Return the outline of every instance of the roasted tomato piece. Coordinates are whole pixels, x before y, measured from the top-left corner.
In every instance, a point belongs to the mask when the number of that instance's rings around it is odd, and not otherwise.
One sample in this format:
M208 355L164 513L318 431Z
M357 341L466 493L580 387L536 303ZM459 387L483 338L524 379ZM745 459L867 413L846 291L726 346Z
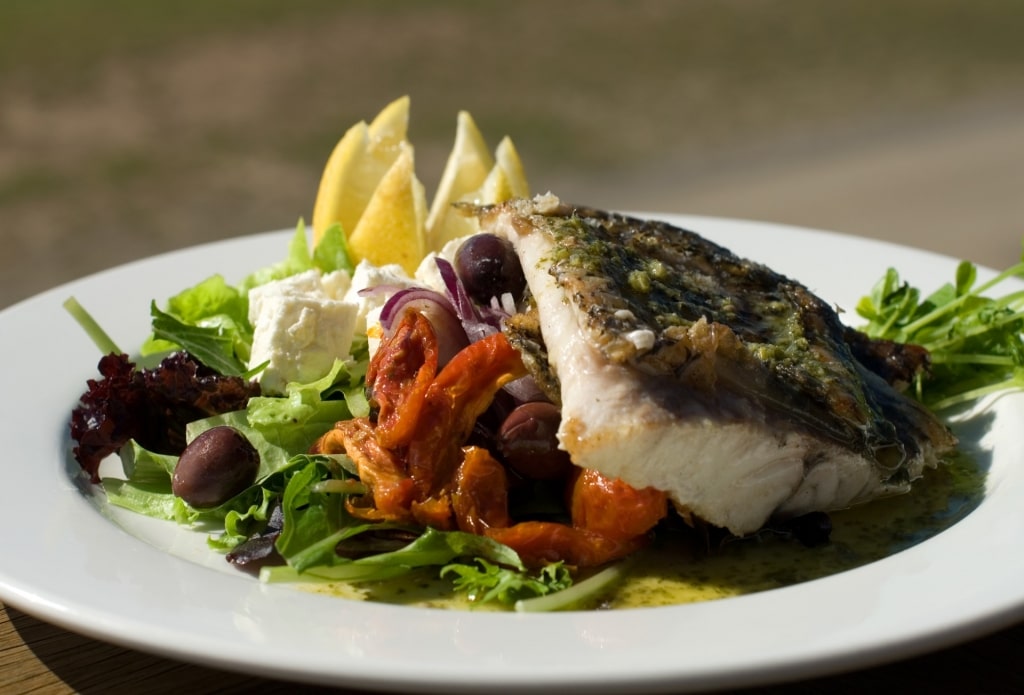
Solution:
M394 453L379 444L372 424L366 417L339 422L316 442L309 452L328 454L346 453L356 465L359 478L370 489L369 500L355 499L350 506L350 512L362 518L381 520L410 520L409 508L414 498L415 489L413 482L405 472L403 463Z
M486 530L485 535L514 549L526 566L539 567L547 563L561 561L575 567L595 567L624 557L643 547L647 541L646 535L624 540L614 539L586 530L559 523L539 521L525 521L507 528Z
M627 540L645 534L667 515L668 506L666 493L651 488L637 489L618 479L611 479L594 470L578 469L571 490L571 514L573 526L597 533L612 539Z
M407 456L408 469L423 497L432 495L451 483L460 458L460 449L470 436L477 418L486 411L500 388L510 381L524 375L526 371L519 354L500 332L473 343L458 353L440 372L429 387L415 434L409 444Z
M504 466L494 459L486 449L479 447L465 447L463 459L456 474L452 502L457 524L460 530L480 534L488 528L499 528L508 526L510 522L508 511L508 481Z
M411 311L404 314L392 336L382 343L374 355L367 370L366 381L372 400L379 408L377 419L377 436L382 446L392 449L407 445L413 436L425 402L427 392L436 375L438 362L437 340L429 320L420 313Z

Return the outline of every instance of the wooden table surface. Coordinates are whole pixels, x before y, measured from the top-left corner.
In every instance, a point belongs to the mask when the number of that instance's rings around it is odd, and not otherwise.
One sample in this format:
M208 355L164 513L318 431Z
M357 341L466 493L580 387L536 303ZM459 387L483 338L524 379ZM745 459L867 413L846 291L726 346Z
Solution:
M76 693L113 695L144 692L150 695L166 693L197 695L208 693L360 693L365 691L306 686L227 672L154 656L91 639L45 623L19 610L0 604L0 693L32 693L36 695ZM911 659L842 675L768 687L755 691L772 695L822 693L902 692L1007 695L1024 692L1024 622L967 643Z

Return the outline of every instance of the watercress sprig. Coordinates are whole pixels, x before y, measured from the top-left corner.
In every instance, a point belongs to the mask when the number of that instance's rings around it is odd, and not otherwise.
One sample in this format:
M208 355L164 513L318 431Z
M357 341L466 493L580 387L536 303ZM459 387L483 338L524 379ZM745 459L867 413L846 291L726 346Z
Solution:
M869 336L922 346L930 352L932 365L928 373L919 375L914 386L914 396L936 411L972 401L998 391L1024 388L1024 290L1017 289L994 298L983 294L1013 278L1024 278L1024 259L1020 262L979 285L977 267L968 261L959 263L954 279L923 299L921 291L902 280L895 268L889 268L867 296L862 297L856 307L857 313L869 322L860 328Z

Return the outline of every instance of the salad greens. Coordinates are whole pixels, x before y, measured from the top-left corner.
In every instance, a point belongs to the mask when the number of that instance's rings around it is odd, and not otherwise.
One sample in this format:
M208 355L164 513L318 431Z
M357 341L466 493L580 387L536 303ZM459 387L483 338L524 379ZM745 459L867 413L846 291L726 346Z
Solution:
M251 396L244 408L191 421L185 429L186 442L212 427L227 425L239 430L259 452L260 467L254 484L213 509L194 509L171 492L177 456L150 451L133 439L118 450L124 477L102 477L101 482L110 503L144 515L214 530L207 539L210 547L223 553L246 555L249 543L281 564L263 564L259 577L265 582L367 582L389 580L428 567L453 580L453 589L476 603L495 602L530 609L524 600L545 596L544 611L578 606L594 597L586 591L564 592L573 583L567 568L558 564L530 573L514 550L487 537L464 532L404 527L395 523L367 522L347 513L346 497L366 493L345 455L308 455L309 447L338 421L368 415L370 408L363 387L369 356L366 336L356 336L349 360L336 360L329 373L312 383L289 383L283 396ZM217 274L171 297L163 310L151 303L152 334L141 347L143 356L182 350L223 376L250 378L260 371L247 369L254 331L248 319L248 290L314 268L324 273L354 268L339 225L330 228L311 253L304 225L300 222L283 261L255 272L234 286ZM103 352L120 352L91 316L72 297L66 306ZM590 583L597 590L606 586Z
M856 312L869 322L861 329L871 337L918 345L928 349L931 359L930 373L918 374L914 384L914 395L934 411L966 403L1003 390L1024 387L1024 290L1018 290L995 299L983 295L1009 278L1024 277L1024 257L1022 261L985 282L978 283L976 265L966 261L959 263L954 280L923 298L920 290L901 280L895 268L889 268L870 293L858 302Z
M122 351L96 321L74 297L69 297L63 304L64 309L70 313L100 350L104 354L120 354Z
M551 587L557 590L564 590L572 586L571 575L563 563L552 563L542 569L539 577L530 577L489 562L481 557L477 557L475 566L463 564L450 564L442 568L441 575L456 574L455 584L456 588L467 592L471 599L478 599L482 601L499 600L504 603L513 603L546 593L544 587Z
M253 338L253 328L248 319L248 291L254 287L314 269L327 273L342 269L351 274L354 268L339 224L329 228L312 252L309 248L305 225L300 221L290 242L286 258L278 263L254 272L236 286L229 285L221 275L215 275L168 299L166 311L161 311L154 302L151 306L153 334L142 344L141 353L145 356L180 348L186 350L209 367L227 376L249 376L247 369Z
M282 396L252 395L244 401L246 407L192 420L185 428L184 439L189 442L208 429L226 424L240 431L259 453L260 465L254 484L213 509L194 509L171 492L177 456L149 450L133 438L118 449L124 476L100 479L111 504L153 517L213 530L208 545L232 558L254 558L262 582L384 582L429 569L472 602L505 604L519 611L562 610L591 604L628 571L629 561L617 563L575 583L567 567L555 562L531 573L514 550L487 537L466 532L416 528L393 522L368 522L349 513L346 501L367 492L347 455L307 454L312 444L340 421L368 415L371 410L364 391L369 354L366 336L357 336L347 360L336 360L329 373L313 382L288 384ZM1008 388L1024 388L1024 291L1018 289L996 300L983 295L1010 277L1024 277L1024 261L987 281L978 283L976 267L966 261L958 267L954 281L925 296L890 269L855 309L868 322L862 329L869 337L919 345L931 352L931 368L915 378L914 394L935 411ZM250 379L262 369L248 369L254 330L248 319L248 290L310 269L354 271L341 226L331 227L311 252L304 225L300 222L283 261L255 272L233 286L217 274L171 297L163 309L151 303L152 333L142 346L143 356L182 351L223 377ZM105 354L121 352L86 310L72 298L64 305Z

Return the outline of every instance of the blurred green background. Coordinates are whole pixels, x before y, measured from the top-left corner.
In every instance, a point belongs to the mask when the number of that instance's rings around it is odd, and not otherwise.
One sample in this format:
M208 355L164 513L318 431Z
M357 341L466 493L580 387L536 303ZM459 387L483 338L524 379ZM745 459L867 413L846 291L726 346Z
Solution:
M452 141L458 109L470 110L492 146L506 133L514 137L534 191L552 190L569 200L603 207L769 219L907 243L991 265L1007 266L1019 256L1024 224L1024 3L1017 0L833 0L662 0L569 2L330 2L326 0L182 2L3 0L0 11L0 308L61 282L142 256L218 238L288 227L310 214L323 163L343 131L404 93L412 97L411 139L416 147L417 171L431 194Z

